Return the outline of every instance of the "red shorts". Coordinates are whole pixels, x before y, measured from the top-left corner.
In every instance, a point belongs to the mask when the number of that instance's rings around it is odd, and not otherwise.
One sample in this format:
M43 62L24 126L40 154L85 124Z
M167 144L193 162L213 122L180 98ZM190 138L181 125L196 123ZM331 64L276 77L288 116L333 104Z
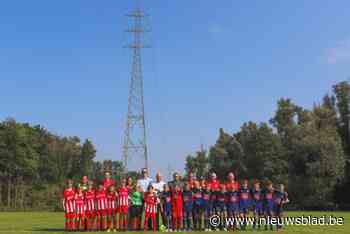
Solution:
M76 214L72 212L70 213L65 213L65 218L71 218L71 219L76 217Z
M95 215L95 211L87 211L89 210L85 211L86 218L87 217L91 217Z
M118 213L122 213L127 214L128 212L129 207L127 206L119 206L118 209Z
M172 212L172 217L175 218L182 218L183 216L183 210L182 206L176 206L178 207L173 207Z
M156 216L156 213L152 212L147 212L146 211L145 216L148 217Z
M109 208L107 211L108 216L115 215L117 211L118 210L114 209Z
M83 213L78 213L74 216L77 218L81 218L85 217L85 214Z
M106 210L99 210L98 209L97 214L101 216L105 216L107 212Z

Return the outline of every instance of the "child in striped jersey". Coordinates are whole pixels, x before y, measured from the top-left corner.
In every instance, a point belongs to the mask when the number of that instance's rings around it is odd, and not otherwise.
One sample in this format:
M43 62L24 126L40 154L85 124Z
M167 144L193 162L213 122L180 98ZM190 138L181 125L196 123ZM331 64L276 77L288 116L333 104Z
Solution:
M100 184L98 189L96 193L97 214L97 221L96 226L97 224L97 230L105 230L106 216L107 205L106 192L104 188L103 184Z
M89 231L91 231L94 225L95 213L95 191L93 187L93 181L89 181L88 184L88 188L85 192L85 203L86 211L85 209L86 225L86 229Z
M152 224L152 227L153 231L156 231L156 223L157 203L157 198L156 193L152 185L149 185L146 193L144 194L145 208L144 229L144 231L147 231L148 226L148 222L151 217Z
M118 203L119 223L119 229L122 230L126 230L128 225L128 220L129 200L129 190L126 185L126 181L127 180L123 179L121 181L121 186L118 191Z
M85 223L84 224L85 218L85 206L84 201L85 199L83 189L79 184L77 191L77 192L75 195L75 204L76 216L75 229L78 231L84 229Z
M116 231L116 220L117 202L116 204L117 193L114 186L112 184L109 188L106 197L107 195L107 219L108 233L111 229L115 229L113 230ZM113 221L113 227L112 224L112 219Z

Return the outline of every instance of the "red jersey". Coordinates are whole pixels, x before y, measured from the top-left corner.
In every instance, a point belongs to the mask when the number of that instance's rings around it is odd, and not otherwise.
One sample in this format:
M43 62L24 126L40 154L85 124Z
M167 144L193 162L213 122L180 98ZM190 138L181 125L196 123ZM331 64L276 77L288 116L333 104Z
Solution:
M182 217L183 209L183 196L181 191L173 191L172 194L172 214L174 218L178 218Z
M88 189L85 193L85 201L86 211L89 211L90 212L95 210L95 190L93 189Z
M97 209L98 210L103 210L107 209L107 203L106 194L104 190L98 190L96 193Z
M157 197L154 193L150 193L146 192L144 196L145 204L145 210L146 214L156 214L157 210Z
M116 201L117 197L116 192L108 192L107 195L107 208L113 210L115 210L117 207Z
M75 210L75 199L74 201L75 195L75 190L72 188L68 188L64 190L63 195L63 207L65 212L68 213L73 213Z
M118 191L118 206L121 207L128 207L129 205L129 189L126 187L122 188L121 187Z
M112 179L104 179L102 183L105 191L107 191L109 187L113 185L114 187L115 185L115 181Z
M211 180L207 183L210 187L212 191L218 191L220 188L220 182L218 180L214 179L215 180Z
M75 195L75 209L77 214L79 215L83 215L85 212L85 203L84 205L85 197L83 191L78 191Z
M226 189L229 191L233 188L235 188L236 191L238 191L240 187L239 183L236 181L227 181L225 184Z

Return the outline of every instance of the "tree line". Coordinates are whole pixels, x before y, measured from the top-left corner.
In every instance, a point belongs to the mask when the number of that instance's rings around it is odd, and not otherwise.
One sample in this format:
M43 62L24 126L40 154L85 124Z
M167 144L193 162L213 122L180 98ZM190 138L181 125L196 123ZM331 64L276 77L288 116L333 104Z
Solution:
M62 192L68 178L72 178L76 181L80 181L83 175L87 175L92 178L102 179L105 170L111 171L115 177L120 177L123 172L123 167L121 162L108 160L102 161L95 161L96 151L92 142L87 139L82 142L78 137L63 137L53 134L40 125L32 126L26 123L19 123L12 119L7 119L0 123L0 210L61 210L61 200Z
M281 98L277 103L277 110L268 123L257 123L250 121L243 124L238 132L228 133L221 129L216 143L207 150L201 149L193 155L189 155L186 160L186 172L193 171L199 176L204 176L210 171L215 171L221 179L230 171L234 170L239 178L258 179L264 182L268 180L278 183L284 183L287 187L293 206L297 209L332 209L339 208L350 209L350 199L348 195L350 191L350 103L350 84L344 81L333 86L331 94L325 95L320 103L315 103L311 109L306 109L294 103L291 99Z

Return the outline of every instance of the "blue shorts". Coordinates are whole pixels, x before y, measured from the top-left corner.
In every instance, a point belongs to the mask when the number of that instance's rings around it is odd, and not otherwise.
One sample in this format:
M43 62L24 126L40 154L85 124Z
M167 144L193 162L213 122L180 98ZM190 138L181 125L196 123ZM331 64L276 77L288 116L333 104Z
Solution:
M254 209L253 211L255 215L263 215L264 213L264 211L263 207L261 203L255 203L254 205Z
M216 210L216 212L225 212L226 210L226 208L225 203L217 203L215 208Z
M228 215L232 217L232 216L236 216L239 212L239 205L236 203L230 203L227 205L227 209Z
M274 213L274 207L273 206L269 206L269 205L265 207L264 210L265 215L270 216L272 216Z
M164 204L163 206L163 210L166 217L171 217L172 212L171 205L169 204Z
M277 216L282 216L283 214L283 208L281 206L277 206L276 204L274 211L274 214Z
M212 204L205 204L203 207L204 212L206 220L207 219L209 219L209 217L210 217L212 213L212 209L213 209L211 205Z

